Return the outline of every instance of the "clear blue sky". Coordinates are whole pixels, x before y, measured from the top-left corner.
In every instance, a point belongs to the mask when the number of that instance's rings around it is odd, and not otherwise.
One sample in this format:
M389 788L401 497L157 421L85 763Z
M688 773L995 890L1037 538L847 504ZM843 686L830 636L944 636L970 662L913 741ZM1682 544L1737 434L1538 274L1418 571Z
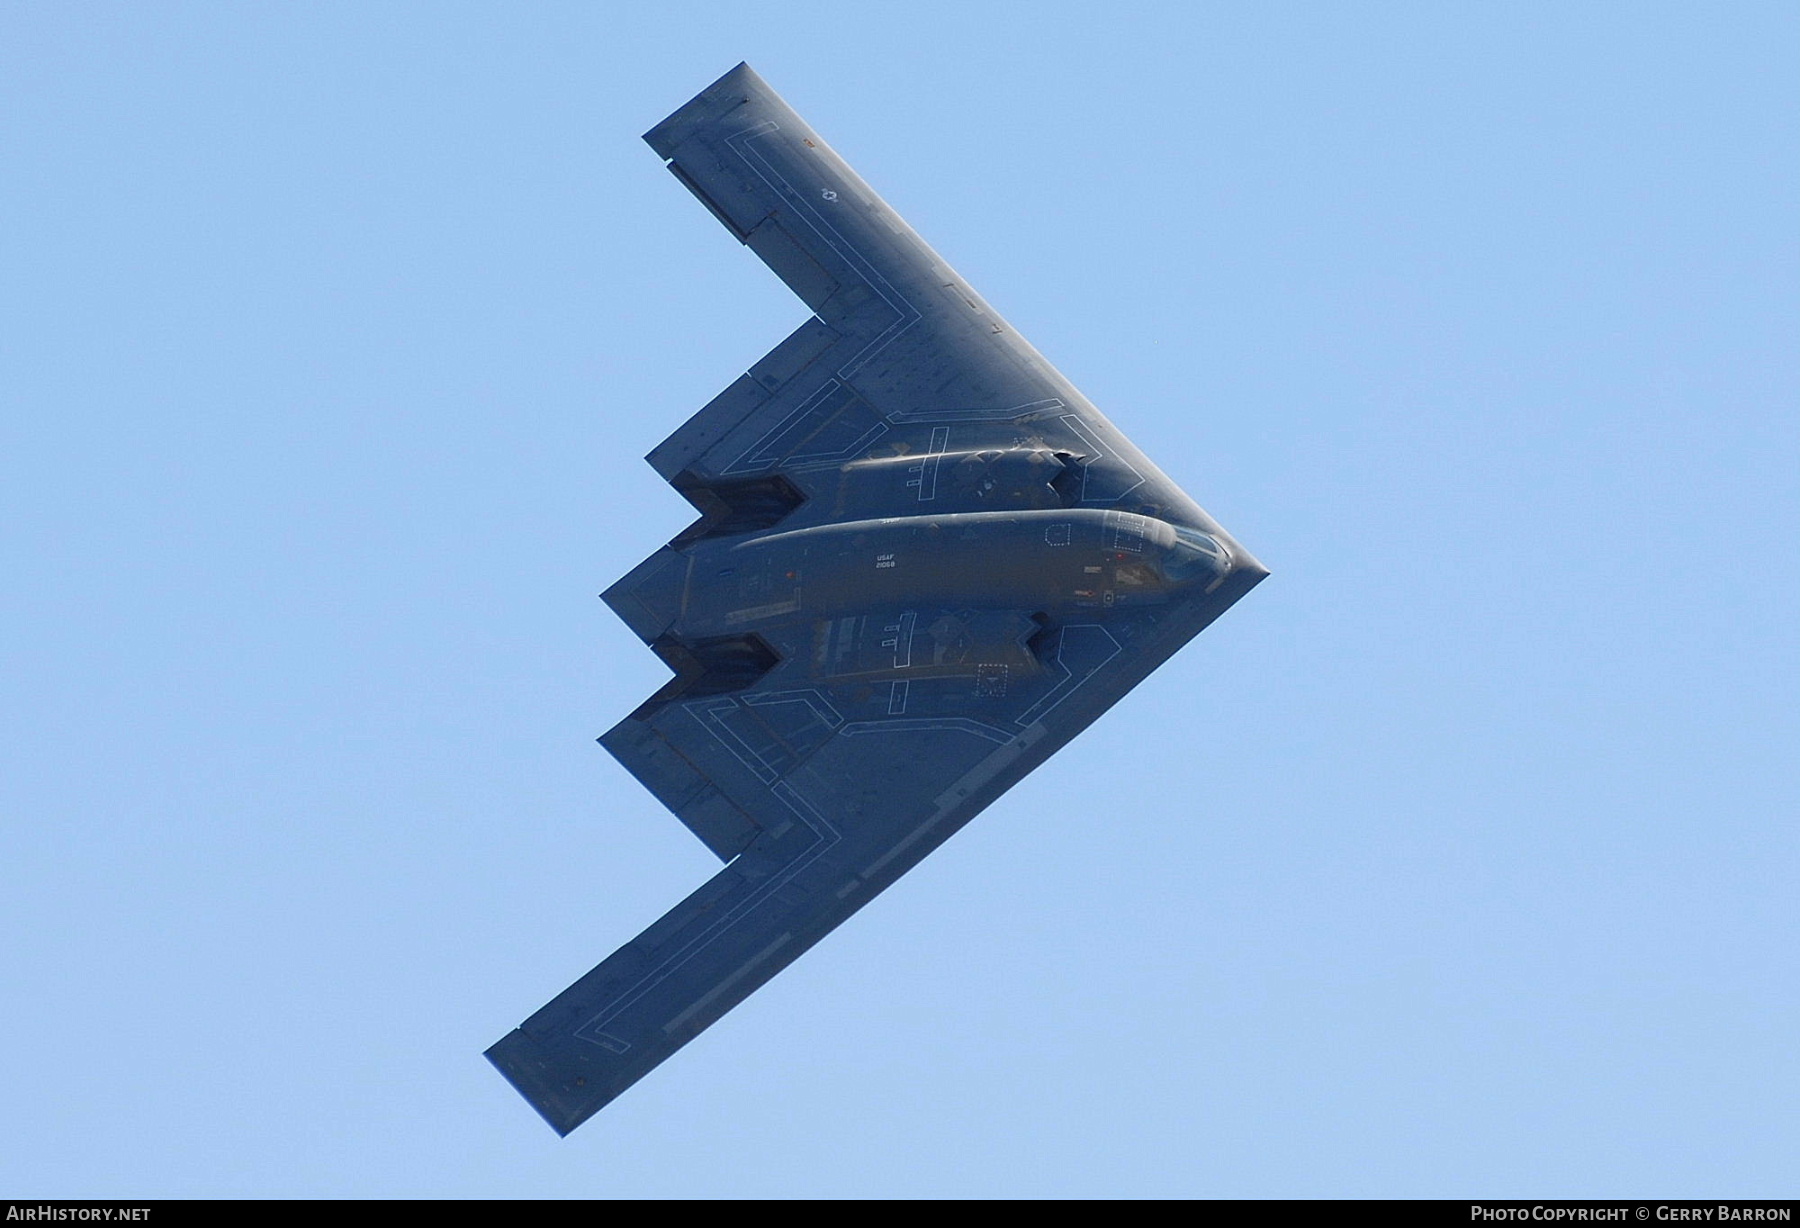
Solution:
M0 1192L8 1196L1792 1195L1800 1152L1797 675L1800 10L1789 4L934 4L7 5L0 12L0 560L0 747ZM1275 575L1100 723L792 969L570 1138L558 1142L479 1053L702 880L716 863L593 742L665 674L594 596L689 519L639 457L805 317L804 308L665 173L638 134L746 58L1068 376L1271 567Z

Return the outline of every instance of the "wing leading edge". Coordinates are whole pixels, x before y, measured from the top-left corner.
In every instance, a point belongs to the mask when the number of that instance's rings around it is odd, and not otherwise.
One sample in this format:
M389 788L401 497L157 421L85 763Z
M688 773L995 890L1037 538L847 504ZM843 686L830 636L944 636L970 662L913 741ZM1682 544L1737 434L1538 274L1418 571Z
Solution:
M681 181L818 313L650 454L650 462L697 506L701 519L607 591L608 605L676 671L672 681L600 741L727 864L703 886L491 1048L486 1055L559 1133L566 1134L785 967L1093 721L1268 573L982 302L750 69L740 65L645 136Z

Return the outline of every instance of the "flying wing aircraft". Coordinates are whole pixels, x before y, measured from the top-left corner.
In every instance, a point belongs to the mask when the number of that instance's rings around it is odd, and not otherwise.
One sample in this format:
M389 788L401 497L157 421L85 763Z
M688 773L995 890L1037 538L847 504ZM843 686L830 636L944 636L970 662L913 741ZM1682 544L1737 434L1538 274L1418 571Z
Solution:
M607 604L676 672L668 683L600 740L726 864L712 879L493 1046L486 1055L559 1133L568 1133L793 961L1096 719L1266 575L1264 567L1162 473L931 250L752 70L741 64L649 132L645 139L718 220L769 265L816 314L649 454L649 463L697 507L701 518L605 592Z

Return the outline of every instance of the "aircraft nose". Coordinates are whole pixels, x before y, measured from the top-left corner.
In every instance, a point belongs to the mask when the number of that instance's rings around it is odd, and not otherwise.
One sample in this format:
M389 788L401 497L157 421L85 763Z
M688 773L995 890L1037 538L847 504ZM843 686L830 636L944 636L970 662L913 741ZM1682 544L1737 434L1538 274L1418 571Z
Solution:
M1231 575L1240 577L1247 582L1246 587L1257 582L1271 574L1269 569L1254 556L1234 543L1230 549L1231 558L1229 569Z

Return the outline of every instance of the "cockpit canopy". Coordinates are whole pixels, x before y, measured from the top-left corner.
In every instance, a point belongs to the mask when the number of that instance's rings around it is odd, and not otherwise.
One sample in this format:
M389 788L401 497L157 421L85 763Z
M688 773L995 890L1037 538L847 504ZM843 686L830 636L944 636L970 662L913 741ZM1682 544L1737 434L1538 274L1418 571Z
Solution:
M1215 538L1197 530L1182 526L1173 526L1178 541L1164 555L1162 566L1166 578L1172 583L1184 583L1222 575L1230 569L1231 561L1229 550Z

